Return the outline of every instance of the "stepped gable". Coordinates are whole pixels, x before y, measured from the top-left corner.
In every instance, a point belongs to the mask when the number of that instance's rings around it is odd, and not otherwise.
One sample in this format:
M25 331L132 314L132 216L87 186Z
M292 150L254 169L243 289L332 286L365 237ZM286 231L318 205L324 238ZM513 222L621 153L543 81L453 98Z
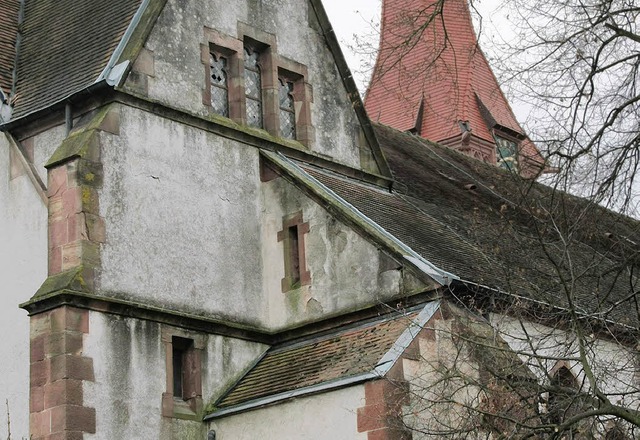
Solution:
M140 5L142 0L114 0L99 2L84 0L26 0L22 30L22 39L18 61L17 97L14 112L14 119L47 107L93 84L103 71Z
M19 0L0 0L0 10L3 12L0 15L0 87L5 95L9 95L11 91L13 82L13 69L14 71L16 41L18 32Z
M520 155L527 157L529 161L543 163L539 153L517 121L477 41L467 0L448 0L442 3L431 0L383 0L383 7L380 49L374 72L365 100L365 107L373 121L388 125L402 131L410 131L430 140L443 143L489 163L496 163L494 130L498 129L520 142ZM464 133L468 130L459 123L468 122L469 134ZM423 27L423 32L414 32Z

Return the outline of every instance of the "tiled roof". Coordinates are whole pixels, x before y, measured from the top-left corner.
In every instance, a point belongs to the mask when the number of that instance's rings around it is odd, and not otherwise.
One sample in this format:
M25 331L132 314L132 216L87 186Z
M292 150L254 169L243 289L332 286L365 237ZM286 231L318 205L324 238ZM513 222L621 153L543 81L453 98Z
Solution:
M249 373L242 378L217 404L218 408L230 407L241 403L338 379L356 376L374 370L378 363L408 327L417 314L416 312L406 315L396 315L392 318L383 319L350 329L345 329L319 337L307 339L271 348Z
M17 98L13 119L46 107L94 83L104 69L141 3L141 0L112 0L99 2L86 0L26 0L18 65Z
M558 306L566 306L567 297L559 282L558 270L568 277L567 260L562 258L564 247L553 228L558 228L567 236L572 235L568 245L574 271L580 274L572 293L580 309L588 313L599 312L601 317L631 325L637 325L637 313L629 313L629 303L621 300L640 287L637 278L630 279L628 270L635 268L636 274L640 264L636 243L640 242L640 223L590 204L585 201L520 178L510 173L448 149L386 127L377 126L377 134L401 193L388 191L309 167L305 168L307 172L436 266L476 285L485 286Z
M15 47L18 29L19 0L0 0L0 11L3 11L0 15L0 87L7 95L10 93L12 85L12 78L15 59Z
M383 0L381 41L378 59L366 97L365 106L372 120L405 131L417 129L421 136L436 142L461 137L461 130L458 121L468 121L473 135L494 144L490 125L482 113L479 101L486 107L495 123L522 135L526 135L516 119L484 55L478 45L466 0L449 0L444 3L442 15L438 15L414 41L408 35L415 34L418 26L425 23L435 11L435 7L443 3L430 0ZM539 153L529 141L525 146L527 156L540 160Z

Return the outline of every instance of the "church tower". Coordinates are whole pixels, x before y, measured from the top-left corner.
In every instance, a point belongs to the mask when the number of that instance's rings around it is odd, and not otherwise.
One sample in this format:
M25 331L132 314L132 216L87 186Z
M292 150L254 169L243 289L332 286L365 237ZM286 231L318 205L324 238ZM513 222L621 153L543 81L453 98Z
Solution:
M378 56L365 101L366 108L372 120L441 143L478 159L527 175L536 174L544 160L517 121L479 45L475 34L467 0L383 0L380 46Z

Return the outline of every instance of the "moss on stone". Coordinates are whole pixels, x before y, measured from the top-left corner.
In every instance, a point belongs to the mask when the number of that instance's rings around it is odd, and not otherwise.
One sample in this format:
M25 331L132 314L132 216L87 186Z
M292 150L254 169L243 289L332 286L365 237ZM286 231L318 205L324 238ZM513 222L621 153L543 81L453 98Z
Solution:
M32 298L33 299L37 299L65 290L70 290L82 292L90 292L92 283L87 278L84 267L81 266L76 268L54 275L48 277Z
M72 132L62 143L56 150L45 165L46 168L52 167L59 164L75 158L82 158L97 162L96 154L99 154L99 135L98 131L114 105L108 105L99 109L93 116L90 121Z

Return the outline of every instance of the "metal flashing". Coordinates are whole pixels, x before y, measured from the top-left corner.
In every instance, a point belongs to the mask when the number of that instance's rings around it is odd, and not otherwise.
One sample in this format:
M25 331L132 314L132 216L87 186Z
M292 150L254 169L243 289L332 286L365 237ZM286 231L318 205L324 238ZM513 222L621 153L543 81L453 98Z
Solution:
M248 402L236 405L216 411L204 417L204 422L225 416L238 413L275 403L292 398L332 390L378 378L381 377L373 372L369 372L363 374L322 383L261 398Z
M98 77L94 83L98 83L106 79L110 86L117 85L110 82L108 78L111 78L111 70L117 68L116 64L122 54L135 30L146 10L151 0L143 0L133 17L123 36L111 56L105 68ZM125 71L127 66L124 67ZM122 64L118 64L119 67ZM123 71L120 76L124 73Z
M396 251L401 253L404 260L412 266L419 270L438 283L443 286L449 285L454 280L459 280L458 276L441 269L425 259L419 254L403 242L365 215L354 206L335 193L335 192L306 172L294 162L281 153L275 153L262 150L263 154L298 180L311 188L314 188L321 197L330 201L334 204L352 213L357 217L359 221L367 225L384 242L392 244Z
M415 319L413 319L405 331L400 336L386 354L381 358L373 372L377 376L381 377L387 374L390 369L394 366L400 357L423 328L426 324L434 315L440 306L440 301L436 300L426 304L422 310Z

